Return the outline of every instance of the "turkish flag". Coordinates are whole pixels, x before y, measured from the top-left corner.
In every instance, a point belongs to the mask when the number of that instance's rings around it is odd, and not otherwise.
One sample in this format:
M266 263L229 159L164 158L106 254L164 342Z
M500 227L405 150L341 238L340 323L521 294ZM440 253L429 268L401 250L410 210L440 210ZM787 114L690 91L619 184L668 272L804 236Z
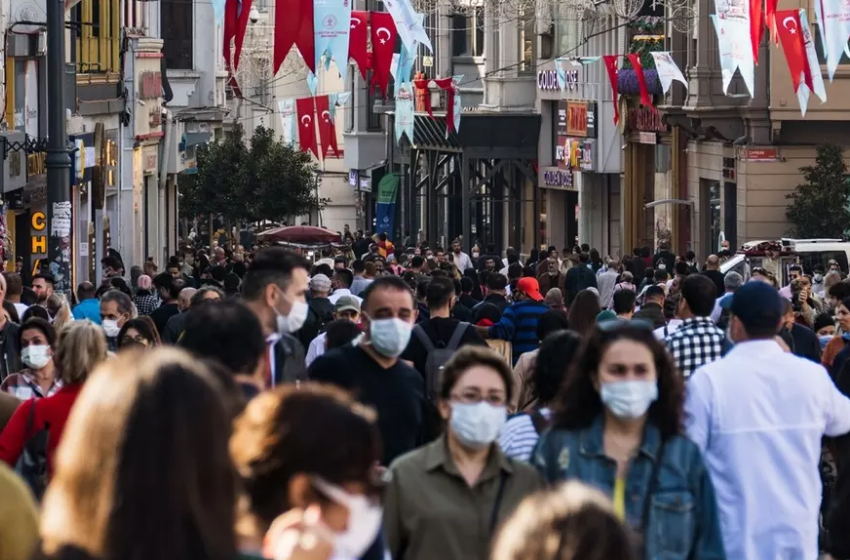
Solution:
M316 140L316 135L314 106L312 97L296 99L296 115L298 119L299 140L301 149L303 152L311 151L318 160L319 156Z
M618 90L617 64L619 57L618 55L605 55L603 58L606 68L612 92L612 96L614 107L614 114L613 123L617 125L620 117L619 113Z
M299 32L304 21L303 9L301 0L276 0L275 9L275 18L273 58L273 74L276 74L299 35ZM312 29L312 14L309 22Z
M238 17L235 38L235 51L233 64L234 68L238 68L241 53L249 19L249 15L253 0L239 0L238 5Z
M362 11L352 11L351 15L349 45L349 56L357 65L364 80L366 79L366 73L368 66L368 53L367 49L368 27L368 12Z
M277 0L281 3L289 5L294 4L300 4L300 22L298 26L298 32L295 38L295 43L301 55L308 67L314 75L316 74L315 59L314 11L313 6L313 0ZM281 16L276 16L276 19Z
M771 34L773 42L778 45L779 42L777 29L775 15L778 5L778 0L766 0L766 22Z
M811 75L808 62L799 14L799 10L776 10L775 17L778 23L777 30L790 72L795 92L799 89L800 84L804 82L808 86L809 90L814 91Z
M318 120L319 135L321 140L322 157L326 159L329 149L333 149L334 155L339 158L339 153L336 136L335 125L330 113L328 95L323 95L315 98L316 109L316 113Z
M374 61L371 87L378 85L383 95L386 96L391 72L391 68L397 33L394 21L390 13L386 12L371 12L371 38Z
M628 58L634 68L638 82L641 100L641 104L657 112L649 95L641 62L638 54L627 54Z
M235 37L238 24L238 6L239 0L226 0L223 21L223 55L225 63L225 68L230 72L231 60L232 39Z
M759 47L763 36L764 24L762 5L762 0L749 0L749 4L750 30L753 56L755 64L758 64Z

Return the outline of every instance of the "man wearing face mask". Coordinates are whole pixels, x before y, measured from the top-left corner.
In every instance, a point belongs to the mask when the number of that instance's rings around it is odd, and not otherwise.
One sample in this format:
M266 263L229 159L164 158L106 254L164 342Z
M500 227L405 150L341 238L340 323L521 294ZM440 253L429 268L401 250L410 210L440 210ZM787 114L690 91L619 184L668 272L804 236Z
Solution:
M117 337L121 328L129 319L133 318L134 312L134 308L130 297L121 291L113 289L106 292L102 297L100 303L100 310L102 327L107 340L108 350L113 351L117 351Z
M385 276L376 279L363 293L361 318L364 334L359 345L335 349L316 359L309 368L309 379L334 384L357 395L359 401L374 408L378 414L378 423L384 450L382 464L386 466L395 458L415 448L422 443L422 433L424 398L424 386L422 376L414 369L399 359L410 341L416 310L412 294L403 280L394 276Z
M305 352L300 342L293 336L306 322L309 310L306 299L309 263L301 256L279 247L270 247L256 253L241 286L242 302L258 317L269 347L267 359L267 386L272 387L285 383L294 383L306 379Z

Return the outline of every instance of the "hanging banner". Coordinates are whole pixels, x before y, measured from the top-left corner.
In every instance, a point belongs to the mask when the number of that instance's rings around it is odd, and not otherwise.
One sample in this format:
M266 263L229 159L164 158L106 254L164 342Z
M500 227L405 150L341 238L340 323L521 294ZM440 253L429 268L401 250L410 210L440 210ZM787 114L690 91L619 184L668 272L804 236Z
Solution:
M368 12L362 11L352 11L350 17L349 56L349 58L355 62L364 80L366 79L366 73L368 66L368 54L367 50L368 34Z
M454 128L455 132L459 132L462 110L461 94L456 87L454 93L453 106L453 110Z
M395 41L397 34L393 18L389 13L379 12L371 12L371 39L373 55L373 63L372 67L373 75L370 87L378 86L382 93L386 97L392 63Z
M276 73L290 51L293 44L297 47L306 65L312 72L316 72L316 62L313 11L313 0L276 0L275 9L273 64L273 72Z
M395 206L399 180L398 176L394 174L390 174L384 176L379 183L378 188L376 204L376 234L386 233L390 237L394 228Z
M728 93L728 89L736 69L740 72L750 96L754 96L754 62L749 15L749 4L745 2L732 3L715 0L717 15L711 15L717 35L724 93Z
M297 138L296 112L294 99L280 99L278 103L280 114L282 129L282 135L284 143L292 148L294 146Z
M749 0L749 15L750 31L751 47L753 55L754 64L758 64L759 60L759 56L758 52L763 35L764 25L762 9L762 4L763 0Z
M670 52L650 52L653 57L658 75L663 91L666 94L670 88L673 81L679 81L687 89L688 85L681 71L673 59Z
M402 43L400 53L393 55L392 76L396 83L409 81L411 77L414 63L415 62L416 42L412 51L408 51L407 47Z
M644 106L655 110L650 96L648 91L641 61L638 54L628 54L627 56L635 71L635 72L639 87L641 102Z
M232 41L235 37L238 24L238 0L226 0L225 6L223 28L223 56L225 63L225 69L229 72L232 64L231 53Z
M296 99L296 113L298 118L299 128L299 139L301 150L305 152L311 151L318 160L319 156L316 137L314 107L314 97Z
M775 13L778 7L778 0L765 0L766 22L770 32L771 38L776 45L778 45L779 41L776 24Z
M237 24L235 38L235 50L233 64L233 68L238 68L239 63L249 19L249 16L253 0L239 0L237 8Z
M817 18L821 43L826 61L829 79L832 81L843 54L848 51L848 37L850 37L850 4L844 0L815 0L815 9Z
M225 6L225 0L211 0L214 12L214 16L216 25L221 25L223 18Z
M406 135L411 144L415 141L413 140L414 130L414 96L412 87L410 83L401 83L396 90L395 117L395 121L394 125L396 143L400 142L402 134Z
M605 55L603 58L606 68L612 92L614 111L613 124L617 125L620 119L619 110L618 88L617 67L618 55Z
M802 28L803 42L807 60L808 75L812 84L812 90L822 103L827 102L827 97L818 59L814 43L814 39L811 32L811 27L808 21L806 10L800 8L799 15L800 21Z
M565 60L564 58L556 58L554 61L558 86L560 90L566 89L566 75L565 70L563 65Z
M810 92L814 92L824 103L827 99L823 81L805 10L781 10L776 12L776 18L778 23L778 33L790 72L795 91L798 97L802 115L805 116Z
M317 89L318 83L318 78L315 74L308 70L306 78L307 85L311 95L315 97Z
M326 158L329 151L333 150L334 156L339 157L340 153L338 148L335 127L335 123L332 119L328 95L322 95L315 98L316 106L316 115L318 119L318 124L322 155L323 159Z
M388 13L390 14L394 22L399 36L402 42L411 52L415 53L415 43L420 43L426 47L429 52L433 52L432 46L429 38L423 26L424 18L424 14L416 13L409 0L384 0L384 4Z
M333 93L328 95L329 101L331 119L336 123L336 110L338 106L342 106L346 104L350 98L352 92L345 92L341 93Z
M351 26L351 0L313 0L313 13L315 56L315 63L318 68L322 56L327 54L326 65L333 58L344 84L348 68L349 38Z

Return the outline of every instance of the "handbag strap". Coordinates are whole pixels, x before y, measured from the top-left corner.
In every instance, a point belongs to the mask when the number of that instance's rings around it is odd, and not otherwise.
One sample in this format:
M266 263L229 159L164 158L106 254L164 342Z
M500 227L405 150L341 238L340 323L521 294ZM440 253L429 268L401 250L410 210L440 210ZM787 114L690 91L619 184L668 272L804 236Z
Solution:
M659 475L664 456L667 440L663 438L658 448L655 462L653 464L650 476L649 485L646 493L644 497L641 521L641 535L645 548L647 543L646 534L648 526L651 498L657 489L659 482Z
M33 435L33 431L35 411L37 401L37 397L32 397L25 431L25 440L29 440Z

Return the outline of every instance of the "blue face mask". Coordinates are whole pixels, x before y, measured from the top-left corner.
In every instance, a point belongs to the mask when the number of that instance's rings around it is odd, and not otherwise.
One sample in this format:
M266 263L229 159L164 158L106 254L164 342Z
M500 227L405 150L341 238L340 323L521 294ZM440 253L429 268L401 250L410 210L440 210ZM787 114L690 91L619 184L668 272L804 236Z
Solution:
M823 335L819 337L820 346L823 351L827 345L834 337L831 335Z

